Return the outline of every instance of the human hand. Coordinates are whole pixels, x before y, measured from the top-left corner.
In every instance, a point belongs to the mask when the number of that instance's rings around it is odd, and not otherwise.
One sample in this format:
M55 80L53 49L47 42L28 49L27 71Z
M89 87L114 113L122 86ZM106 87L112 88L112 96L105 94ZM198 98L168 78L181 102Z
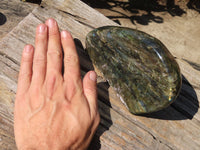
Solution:
M48 19L45 24L39 24L36 31L35 48L35 52L32 45L26 45L23 51L19 76L18 81L18 86L15 103L14 120L14 127L16 144L19 150L44 150L87 149L100 121L97 105L96 80L96 75L94 71L87 72L82 82L80 72L79 61L74 42L70 33L64 30L60 34L56 21L53 19ZM62 64L63 56L64 58L64 73L62 76ZM62 47L64 51L64 56L62 54Z

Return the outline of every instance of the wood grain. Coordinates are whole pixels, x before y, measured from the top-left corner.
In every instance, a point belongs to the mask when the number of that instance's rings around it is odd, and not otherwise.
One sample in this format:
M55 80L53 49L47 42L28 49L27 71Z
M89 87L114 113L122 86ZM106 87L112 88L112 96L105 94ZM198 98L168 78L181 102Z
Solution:
M9 32L22 20L35 8L39 6L38 5L29 3L24 3L19 0L1 0L0 3L0 39L6 35Z
M199 108L200 86L199 71L195 69L188 63L181 59L177 59L184 77L182 89L179 97L171 106L159 112L143 116L138 116L130 114L120 101L113 89L106 83L98 83L98 99L99 109L101 117L101 121L97 131L89 149L100 149L104 150L111 149L149 149L160 149L164 150L173 149L198 150L200 146L200 115ZM2 69L0 76L0 123L0 149L15 149L13 131L13 107L14 95L16 91L17 81L17 76L19 69L21 55L21 51L26 43L34 44L35 27L40 23L51 17L56 19L61 30L68 29L76 40L76 44L81 62L82 74L93 68L88 56L83 48L84 46L86 34L94 28L106 25L116 25L116 24L104 16L78 0L64 0L59 2L55 0L47 1L43 1L43 8L36 8L13 30L0 41L0 66ZM101 74L96 70L99 75Z

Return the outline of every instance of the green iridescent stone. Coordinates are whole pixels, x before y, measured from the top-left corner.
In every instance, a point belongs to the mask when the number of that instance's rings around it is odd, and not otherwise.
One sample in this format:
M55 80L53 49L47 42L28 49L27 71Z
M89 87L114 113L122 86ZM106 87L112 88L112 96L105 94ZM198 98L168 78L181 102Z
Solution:
M123 103L124 103L131 113L136 114L148 113L160 110L166 107L173 102L176 98L180 90L181 86L181 75L179 67L177 63L174 58L163 44L157 39L143 32L136 30L128 28L111 26L106 26L94 30L90 32L87 36L86 41L86 48L91 59L96 68L101 71L103 75L107 80L111 86L115 89Z

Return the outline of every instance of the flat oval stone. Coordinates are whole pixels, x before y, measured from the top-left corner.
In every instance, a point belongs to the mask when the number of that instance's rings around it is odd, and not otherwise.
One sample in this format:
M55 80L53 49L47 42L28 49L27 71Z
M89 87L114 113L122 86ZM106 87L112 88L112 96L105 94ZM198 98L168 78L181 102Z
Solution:
M180 90L181 84L181 75L179 67L177 63L174 58L164 45L157 39L143 32L136 30L128 28L111 26L105 26L94 30L89 33L86 38L86 48L91 59L93 63L102 73L105 78L109 83L116 91L120 97L120 98L132 114L137 114L148 113L160 110L166 107L173 102L176 98Z

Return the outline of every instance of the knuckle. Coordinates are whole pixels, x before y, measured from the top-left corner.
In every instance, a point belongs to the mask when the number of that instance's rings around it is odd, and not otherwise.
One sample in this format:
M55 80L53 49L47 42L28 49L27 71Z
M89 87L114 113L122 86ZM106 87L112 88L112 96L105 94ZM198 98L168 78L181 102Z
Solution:
M98 111L96 114L96 117L95 118L98 123L100 122L100 115Z
M95 111L91 112L91 121L92 121L94 125L98 126L98 125L100 122L100 116L99 112L97 108L99 106L95 106L94 110Z
M96 119L97 127L99 125L100 121L100 115L101 114L97 113Z
M37 33L37 35L35 41L36 44L43 44L44 42L45 39L46 41L46 35L42 33Z
M36 40L35 42L38 43L43 43L43 39L47 39L46 38L45 34L41 33L37 33Z
M47 55L51 57L51 56L55 57L56 56L61 57L62 56L60 51L56 50L48 50Z
M22 63L27 63L25 62L30 63L32 62L32 61L31 57L27 55L23 54L21 59Z
M25 78L30 77L31 78L32 77L32 73L30 72L20 72L19 75L19 80L21 79L25 79L23 78L27 77Z
M37 65L42 65L40 64L46 62L46 57L44 56L38 56L33 59L33 63Z
M93 96L96 95L96 89L94 88L95 87L89 86L83 90L85 91L85 92Z
M59 33L57 29L51 29L49 33L49 36L52 37L58 37L59 35Z
M77 56L73 55L65 55L64 58L64 63L67 64L78 64L79 60Z
M98 111L94 117L94 124L93 124L95 128L97 128L100 122L100 113L99 115Z

